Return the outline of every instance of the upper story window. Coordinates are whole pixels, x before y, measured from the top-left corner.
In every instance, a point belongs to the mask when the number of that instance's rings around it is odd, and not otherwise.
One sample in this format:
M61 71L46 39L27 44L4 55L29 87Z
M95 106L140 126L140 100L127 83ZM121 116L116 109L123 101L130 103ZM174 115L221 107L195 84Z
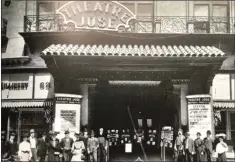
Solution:
M56 9L56 5L55 2L50 2L44 1L46 2L42 1L44 2L38 2L38 11L40 15L45 14L51 14L55 13Z
M210 2L206 3L201 3L203 4L198 3L194 4L194 20L196 21L194 24L194 31L197 33L225 33L229 30L228 13L228 4L224 3L217 3Z

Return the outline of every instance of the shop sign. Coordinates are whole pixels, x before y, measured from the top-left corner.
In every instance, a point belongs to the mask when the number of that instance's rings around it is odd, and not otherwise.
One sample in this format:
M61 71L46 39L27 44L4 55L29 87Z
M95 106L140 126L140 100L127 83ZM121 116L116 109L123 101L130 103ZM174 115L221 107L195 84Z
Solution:
M197 132L200 132L202 136L202 139L207 136L206 135L207 130L213 131L212 130L212 113L211 96L209 95L191 95L186 97L187 98L188 106L188 111L189 127L189 131L193 139L196 139L196 136Z
M59 131L61 134L62 137L65 130L69 130L71 132L79 131L80 129L80 109L81 105L79 104L81 99L81 96L79 95L65 94L55 94L56 105L55 106L55 131Z
M33 74L31 73L23 73L21 74L2 74L1 88L2 94L2 99L32 99L33 89Z
M35 83L34 87L35 85L34 98L37 99L42 99L53 98L54 96L54 80L51 74L47 73L38 73L36 74L35 75Z
M65 25L66 24L71 23L75 25L75 28L86 29L107 30L111 30L116 31L121 27L128 28L130 20L135 19L136 19L134 14L127 8L121 4L115 1L72 1L67 3L61 7L57 10L57 13L62 15L64 20Z

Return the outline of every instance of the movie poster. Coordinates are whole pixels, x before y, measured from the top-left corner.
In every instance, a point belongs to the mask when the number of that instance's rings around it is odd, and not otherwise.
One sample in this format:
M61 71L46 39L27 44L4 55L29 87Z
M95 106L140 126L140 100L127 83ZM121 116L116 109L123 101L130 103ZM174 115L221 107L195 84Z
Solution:
M82 97L83 96L78 95L68 94L55 94L56 105L55 110L56 113L55 118L55 131L59 131L62 135L63 134L65 130L69 130L71 133L80 130L80 110L81 108L80 101Z
M211 96L209 95L192 95L185 97L187 98L188 106L188 111L189 131L193 139L196 139L196 136L197 132L200 132L202 136L201 137L202 139L207 136L206 135L207 130L213 131L212 130L212 113Z

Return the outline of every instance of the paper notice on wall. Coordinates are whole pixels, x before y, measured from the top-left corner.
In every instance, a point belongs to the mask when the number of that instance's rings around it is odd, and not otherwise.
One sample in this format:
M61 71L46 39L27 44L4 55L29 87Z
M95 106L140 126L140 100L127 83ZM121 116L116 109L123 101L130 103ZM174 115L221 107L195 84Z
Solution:
M125 153L131 153L132 151L132 143L126 143L125 146Z
M189 129L190 134L193 139L196 139L196 136L197 132L200 132L202 136L201 137L202 139L207 136L206 135L207 130L213 131L212 130L212 113L211 96L209 95L190 95L192 96L187 96L188 108Z
M138 119L138 126L141 127L143 126L143 120L142 119Z
M55 131L64 132L65 130L69 130L70 132L74 132L78 130L80 130L80 101L81 97L80 95L62 94L55 94L56 104L56 110L55 127Z
M147 119L147 125L148 127L152 127L152 119Z

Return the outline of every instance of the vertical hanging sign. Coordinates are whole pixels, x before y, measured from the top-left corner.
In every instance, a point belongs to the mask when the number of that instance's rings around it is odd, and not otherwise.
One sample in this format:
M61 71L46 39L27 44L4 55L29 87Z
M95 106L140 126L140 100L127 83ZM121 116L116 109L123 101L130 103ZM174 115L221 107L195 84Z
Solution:
M79 131L80 129L80 110L81 108L80 101L82 97L83 96L78 95L68 94L55 94L56 105L55 106L55 128L54 126L55 131L63 132L66 130L68 130L71 132Z
M212 117L212 113L211 96L209 95L189 95L191 96L186 96L188 105L188 112L189 130L190 134L193 139L196 139L196 133L199 132L201 133L203 139L206 135L207 130L213 131L212 130L212 123L213 125Z

